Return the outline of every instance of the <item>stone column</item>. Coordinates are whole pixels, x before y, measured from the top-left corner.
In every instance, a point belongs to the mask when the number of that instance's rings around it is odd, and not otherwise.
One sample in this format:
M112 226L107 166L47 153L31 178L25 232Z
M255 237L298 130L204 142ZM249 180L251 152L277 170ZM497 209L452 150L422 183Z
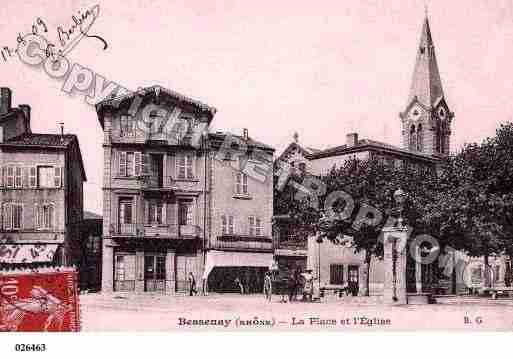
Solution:
M168 249L166 256L166 294L170 294L171 295L175 294L176 289L176 285L175 262L175 251L170 249Z
M417 246L415 250L415 268L416 288L416 292L418 293L422 293L422 263L421 250L420 246Z
M102 266L102 280L101 291L104 293L112 293L114 289L113 275L114 267L114 255L113 257L114 247L107 245L103 245Z
M142 251L136 251L135 266L136 267L135 274L135 292L138 293L144 292L144 252Z
M384 304L392 305L407 304L406 279L406 264L407 248L406 244L408 232L406 227L388 227L383 229L384 235L384 267L385 271L384 282L383 300ZM395 269L394 266L394 255L395 257Z

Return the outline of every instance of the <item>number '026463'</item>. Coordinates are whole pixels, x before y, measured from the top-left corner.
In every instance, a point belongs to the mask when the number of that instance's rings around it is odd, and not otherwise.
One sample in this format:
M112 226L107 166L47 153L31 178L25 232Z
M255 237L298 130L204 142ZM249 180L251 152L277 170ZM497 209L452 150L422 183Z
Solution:
M42 352L46 351L46 345L44 344L15 344L15 351L20 352Z

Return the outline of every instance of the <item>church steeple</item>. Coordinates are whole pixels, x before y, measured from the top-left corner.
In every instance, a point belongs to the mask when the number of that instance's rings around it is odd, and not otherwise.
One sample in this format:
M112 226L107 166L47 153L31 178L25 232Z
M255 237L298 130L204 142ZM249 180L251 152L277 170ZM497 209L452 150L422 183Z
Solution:
M428 107L433 107L439 99L444 96L440 75L436 58L435 49L430 30L429 20L426 15L423 25L419 45L417 51L417 56L412 79L408 101L409 103L416 97L419 102Z
M400 115L403 127L402 135L403 141L403 147L412 151L420 152L431 155L443 155L448 154L450 145L450 125L453 114L449 109L445 99L440 75L436 57L435 49L428 18L426 13L422 28L419 45L416 52L416 59L408 98L405 110Z

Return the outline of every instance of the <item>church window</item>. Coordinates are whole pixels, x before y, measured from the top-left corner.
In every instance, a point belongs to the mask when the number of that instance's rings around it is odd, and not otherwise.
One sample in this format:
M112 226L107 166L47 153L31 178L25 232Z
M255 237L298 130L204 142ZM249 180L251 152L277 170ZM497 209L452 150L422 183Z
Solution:
M415 151L417 146L416 142L415 125L411 125L410 131L409 142L409 149Z

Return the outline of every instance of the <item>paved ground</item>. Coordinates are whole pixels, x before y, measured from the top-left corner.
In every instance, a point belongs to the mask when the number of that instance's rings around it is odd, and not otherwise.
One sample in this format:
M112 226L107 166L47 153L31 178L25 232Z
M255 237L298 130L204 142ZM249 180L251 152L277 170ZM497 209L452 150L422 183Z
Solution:
M376 300L361 298L329 298L320 303L307 303L301 302L281 303L279 296L268 302L260 295L216 295L189 297L183 296L135 295L117 295L85 294L80 297L82 313L82 330L87 331L158 331L181 330L267 330L271 329L290 330L408 330L458 329L463 330L513 330L513 299L492 300L477 298L450 297L441 299L444 304L421 305L413 305L390 307L375 304Z

